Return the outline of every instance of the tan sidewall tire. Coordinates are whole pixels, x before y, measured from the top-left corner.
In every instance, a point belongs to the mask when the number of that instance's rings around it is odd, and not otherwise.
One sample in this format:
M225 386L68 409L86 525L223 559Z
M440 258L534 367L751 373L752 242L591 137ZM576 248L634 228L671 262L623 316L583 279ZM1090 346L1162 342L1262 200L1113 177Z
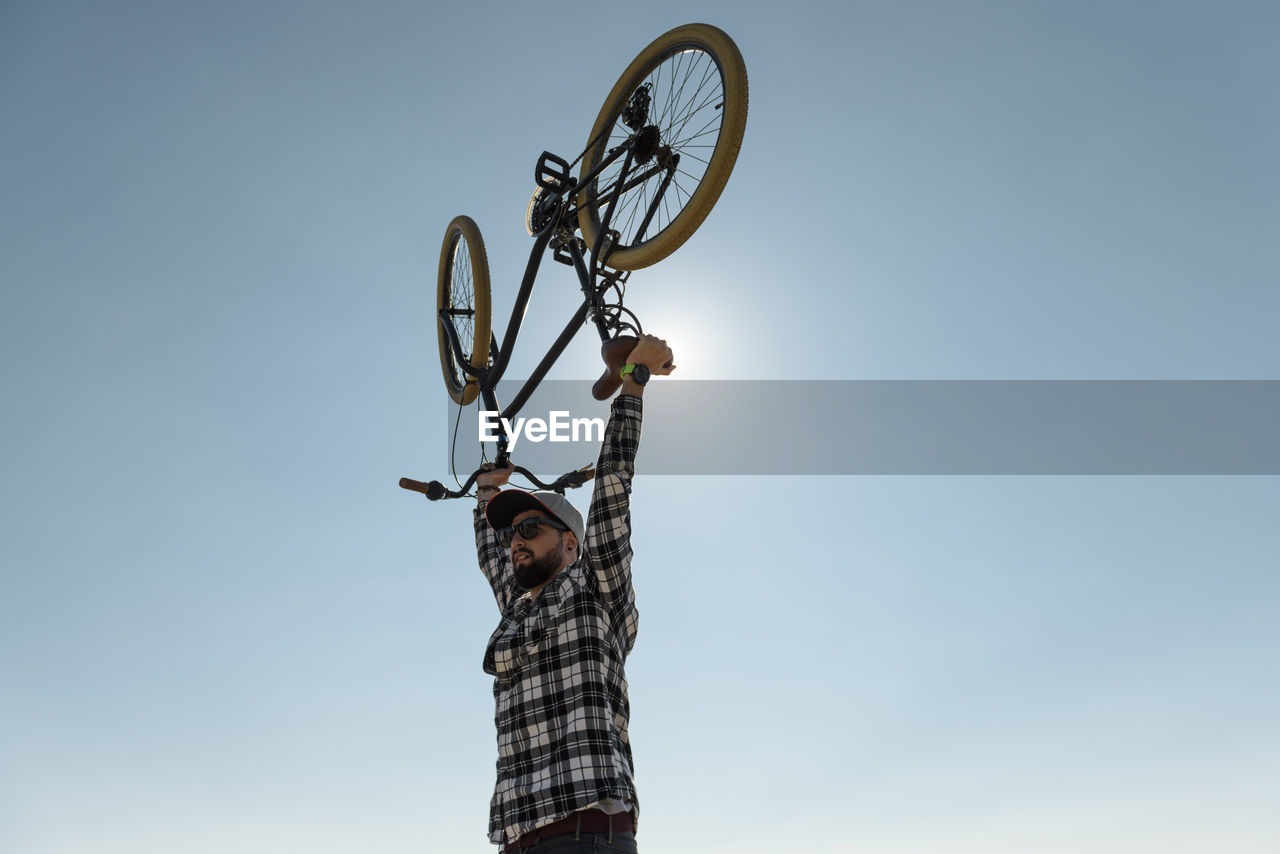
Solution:
M471 263L474 311L473 328L473 346L469 361L476 366L486 365L488 361L491 331L490 281L485 246L477 224L469 217L461 215L452 220L446 230L439 261L437 297L437 329L441 365L448 394L455 403L466 406L476 399L480 387L474 378L467 377L455 368L449 343L439 312L450 305L450 276L453 268L450 262L450 248L458 235L465 240Z
M748 85L745 63L736 45L728 35L716 27L705 24L688 24L669 31L656 39L637 56L615 84L599 114L588 138L588 145L612 121L615 106L621 98L628 98L649 65L666 51L679 44L691 44L708 50L718 62L723 76L725 92L725 114L717 146L709 166L693 196L678 216L655 238L636 247L615 250L608 258L608 265L620 270L634 270L649 266L668 256L683 244L702 223L718 199L734 167L745 130L748 102ZM588 247L594 245L598 228L598 210L587 204L585 191L579 196L579 225ZM585 176L594 165L594 151L583 158L580 176Z

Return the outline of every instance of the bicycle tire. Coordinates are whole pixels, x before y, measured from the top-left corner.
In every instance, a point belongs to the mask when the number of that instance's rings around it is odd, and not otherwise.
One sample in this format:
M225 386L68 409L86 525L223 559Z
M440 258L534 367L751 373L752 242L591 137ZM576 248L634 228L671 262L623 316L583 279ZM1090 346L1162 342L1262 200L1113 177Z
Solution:
M476 368L488 365L491 331L490 280L485 247L478 226L469 216L461 215L454 218L447 227L441 251L438 275L437 304L437 326L441 364L446 388L450 397L455 403L464 406L474 401L479 392L479 381L465 373L455 358L444 323L452 323L464 353L469 352L469 363ZM447 320L441 313L446 310L450 313Z
M698 229L718 199L735 165L745 130L748 105L748 84L745 64L735 43L725 32L708 24L687 24L659 36L633 60L610 92L591 130L580 173L584 179L610 151L633 133L621 120L621 113L642 83L652 83L661 143L681 155L681 164L652 224L660 227L635 243L631 242L657 187L658 176L623 194L615 205L611 226L622 233L606 263L618 270L634 270L652 265L674 252ZM620 170L621 165L611 166L579 194L579 226L588 246L593 246L601 226L600 185L607 187L611 170ZM705 75L689 94L689 76ZM707 140L711 124L718 125L714 144ZM711 155L703 157L706 148L711 147ZM675 84L683 76L683 85Z

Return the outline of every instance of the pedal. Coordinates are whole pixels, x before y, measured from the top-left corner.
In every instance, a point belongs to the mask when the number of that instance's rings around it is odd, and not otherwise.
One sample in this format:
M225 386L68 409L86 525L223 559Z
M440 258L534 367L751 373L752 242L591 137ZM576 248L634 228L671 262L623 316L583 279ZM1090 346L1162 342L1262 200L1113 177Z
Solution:
M552 256L554 261L573 267L574 264L572 256L565 248L568 244L570 240L576 241L580 255L585 254L586 250L585 243L581 238L573 237L568 240L557 241L553 239L552 246L553 252Z
M561 158L545 150L538 161L535 171L535 181L539 187L555 192L560 192L570 189L573 185L569 163Z

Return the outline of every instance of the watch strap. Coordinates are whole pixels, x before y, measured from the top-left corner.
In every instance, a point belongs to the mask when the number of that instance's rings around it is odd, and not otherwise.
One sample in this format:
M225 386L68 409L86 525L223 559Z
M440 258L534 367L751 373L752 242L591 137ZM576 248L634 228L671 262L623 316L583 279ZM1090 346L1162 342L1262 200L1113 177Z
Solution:
M642 386L647 383L651 375L650 371L646 366L633 363L629 363L621 368L620 375L624 380L630 375L634 382Z

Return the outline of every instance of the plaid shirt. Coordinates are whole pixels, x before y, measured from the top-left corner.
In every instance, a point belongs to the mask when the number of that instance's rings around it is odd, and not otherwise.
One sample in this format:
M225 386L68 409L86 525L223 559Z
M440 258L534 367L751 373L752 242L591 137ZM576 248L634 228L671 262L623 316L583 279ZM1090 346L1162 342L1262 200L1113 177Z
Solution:
M480 505L474 515L479 564L491 586L502 616L484 656L484 672L493 675L498 748L497 781L490 808L489 839L498 845L609 798L629 803L638 812L628 728L630 710L623 666L637 635L637 614L630 570L631 559L629 499L641 424L641 397L623 394L615 398L596 469L584 551L573 564L561 570L533 600L515 586L509 552L500 547Z

